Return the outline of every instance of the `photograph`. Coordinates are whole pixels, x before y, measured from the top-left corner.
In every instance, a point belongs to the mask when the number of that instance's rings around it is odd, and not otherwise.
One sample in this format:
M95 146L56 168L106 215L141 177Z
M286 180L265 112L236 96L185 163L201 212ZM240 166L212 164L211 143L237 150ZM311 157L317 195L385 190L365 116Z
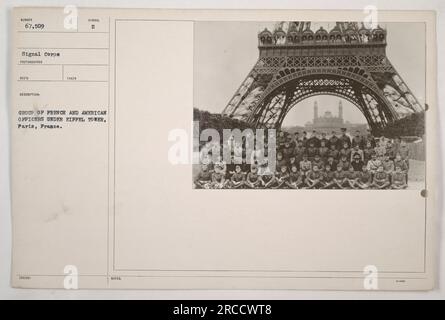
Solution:
M423 23L386 23L366 26L364 22L340 22L285 21L281 22L199 22L195 23L194 86L194 105L193 114L195 142L194 150L199 161L193 164L193 187L197 189L333 189L382 190L423 189L425 184L425 27Z
M321 299L444 299L445 294L443 218L442 121L439 102L445 98L441 58L444 9L432 0L396 0L386 3L299 1L273 5L220 1L221 6L199 3L155 4L104 0L100 6L76 0L55 5L49 0L6 0L0 4L3 26L0 50L4 93L0 107L0 152L3 158L0 211L0 300L45 299L169 300L149 308L150 315L159 310L162 318L282 317L297 311L296 305L279 302Z

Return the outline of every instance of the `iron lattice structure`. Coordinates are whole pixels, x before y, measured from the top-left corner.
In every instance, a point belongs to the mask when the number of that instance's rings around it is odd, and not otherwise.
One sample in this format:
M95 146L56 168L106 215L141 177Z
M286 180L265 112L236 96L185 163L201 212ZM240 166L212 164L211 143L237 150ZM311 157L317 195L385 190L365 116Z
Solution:
M381 28L369 29L355 22L339 22L329 31L321 27L314 33L309 22L284 22L277 25L273 32L266 29L258 34L259 59L224 110L222 114L247 122L254 127L280 128L288 111L299 102L311 96L324 94L342 97L357 106L366 118L371 129L382 129L388 124L413 113L424 110L386 56L386 30Z

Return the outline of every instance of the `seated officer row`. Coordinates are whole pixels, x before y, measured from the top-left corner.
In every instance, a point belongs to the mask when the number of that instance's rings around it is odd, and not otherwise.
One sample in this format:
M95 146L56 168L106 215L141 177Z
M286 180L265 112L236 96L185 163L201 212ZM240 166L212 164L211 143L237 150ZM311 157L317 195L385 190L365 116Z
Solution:
M395 171L390 174L385 171L382 165L378 166L376 171L373 173L369 170L367 165L363 165L360 171L356 171L353 166L349 166L347 170L340 164L333 168L328 164L320 168L317 164L313 165L310 170L304 173L294 165L289 171L287 166L281 166L277 172L272 172L267 166L260 174L258 165L252 165L249 172L244 172L241 165L235 165L235 171L230 173L229 178L226 178L227 175L223 166L216 164L213 171L210 171L208 164L202 164L200 172L194 182L195 188L214 189L238 189L242 188L253 189L389 189L403 189L407 188L407 181L406 174L399 165L395 167Z

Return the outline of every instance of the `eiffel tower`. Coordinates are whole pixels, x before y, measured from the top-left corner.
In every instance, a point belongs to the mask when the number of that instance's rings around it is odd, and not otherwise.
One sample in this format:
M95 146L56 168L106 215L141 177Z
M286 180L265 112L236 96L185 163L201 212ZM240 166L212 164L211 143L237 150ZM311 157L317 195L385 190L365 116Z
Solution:
M365 117L372 131L381 129L410 114L420 112L424 110L386 56L386 41L387 31L379 26L371 30L356 22L336 22L334 27L329 31L320 26L315 32L311 29L311 22L281 22L276 25L273 33L266 28L258 34L259 59L221 114L250 123L251 127L279 128L289 110L302 100L315 95L332 95L346 99L358 107Z

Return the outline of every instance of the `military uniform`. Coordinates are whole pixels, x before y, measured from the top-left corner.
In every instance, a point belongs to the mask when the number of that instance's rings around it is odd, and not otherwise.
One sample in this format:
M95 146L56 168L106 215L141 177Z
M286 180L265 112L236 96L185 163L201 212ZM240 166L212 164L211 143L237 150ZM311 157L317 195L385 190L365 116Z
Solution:
M212 182L212 172L211 174L210 170L201 170L201 171L198 175L198 176L195 180L195 186L198 188L207 188L209 187L211 182Z
M329 153L329 148L325 147L320 147L319 150L319 154L321 158L326 159L328 157Z
M363 147L363 141L362 137L358 136L354 136L351 143L352 147L359 146L360 149L364 148Z
M312 165L311 161L307 160L306 161L302 160L300 163L300 169L303 174L306 175L306 173L312 169Z
M261 179L263 183L263 187L267 188L271 188L276 185L275 181L274 183L275 177L272 173L267 173L263 175L262 174ZM270 185L266 186L266 185L272 181L273 181Z
M302 176L300 172L291 172L289 175L289 177L287 183L286 183L289 187L294 188L294 189L299 187L302 183Z
M325 188L329 188L332 187L333 183L334 175L335 172L330 170L331 171L327 171L323 172L323 184Z
M316 137L312 137L308 139L306 143L308 147L309 146L311 145L309 144L313 144L315 148L319 148L320 146L320 140Z
M354 169L354 171L361 171L363 166L363 162L360 160L355 160L351 162L351 165Z
M391 174L394 170L394 162L391 160L387 160L389 161L383 161L382 166L383 164L384 171L389 174Z
M406 172L408 171L408 167L405 160L401 159L402 160L394 160L394 167L400 166L399 167L401 168L402 172Z
M351 161L352 161L357 158L361 161L365 160L364 159L364 152L361 150L352 149L351 152Z
M361 171L359 177L359 186L362 188L369 187L372 182L372 176L371 172L367 171Z
M321 181L323 180L323 176L322 172L318 171L316 172L311 170L311 171L308 172L306 176L306 182L307 186L311 188L315 188L321 186L322 186ZM314 180L320 180L317 182L312 182ZM313 180L312 181L308 181L311 180Z
M225 177L225 173L221 172L214 172L212 175L212 188L223 188L226 184Z
M375 153L373 148L366 148L363 150L363 154L364 162L366 163L371 159L373 154Z
M238 172L234 172L232 175L231 180L232 183L231 184L233 188L239 188L243 186L244 184L245 178L245 174L242 172L236 173Z
M359 172L355 171L351 172L352 171L348 171L347 173L346 171L346 175L345 173L347 179L352 180L358 179L360 176Z
M344 171L340 171L336 170L333 175L334 181L335 182L337 187L342 188L343 188L345 181L346 176L346 172Z
M280 187L284 186L287 181L288 181L289 177L290 176L288 171L286 169L286 172L282 172L280 169L279 173L278 171L275 176L277 180L277 184L276 187Z
M339 158L339 151L336 149L332 150L332 147L329 151L328 156L332 156L335 160L338 160Z
M370 171L372 173L376 172L378 168L381 164L381 161L379 159L375 159L375 160L372 159L368 161L367 166L368 171Z
M340 160L337 164L342 166L342 170L347 171L349 169L350 163L348 160L342 161L344 160Z
M346 160L347 158L349 162L351 158L351 149L347 148L343 148L341 149L340 149L339 153L340 159L342 156L346 156Z
M318 155L318 148L316 147L309 147L309 149L308 147L306 151L308 158L308 159L312 161L314 159L315 155Z
M325 147L329 148L330 146L330 141L326 138L321 138L320 141L320 148L321 146L321 145L324 141Z
M303 155L305 152L305 148L303 147L299 147L297 146L294 150L294 155L296 159L297 164L298 163L303 159Z
M340 139L336 136L332 136L329 140L330 147L331 149L333 145L334 145L336 149L340 149L342 147L338 144L340 143Z
M380 188L386 185L387 184L389 184L389 178L387 173L385 172L376 172L374 175L373 184L378 188Z
M261 184L260 177L258 174L258 173L249 172L247 176L246 180L248 183L253 184L254 187L258 187ZM249 187L251 187L250 184Z
M313 160L312 163L312 167L313 169L315 165L316 166L321 170L324 170L324 161L321 159L320 158L317 162L317 160Z
M350 137L345 134L344 134L338 139L340 139L341 147L343 147L346 142L349 149L350 148L352 143Z
M335 160L334 159L331 161L328 159L329 160L325 161L325 168L328 164L330 167L332 172L333 171L336 169L338 162Z
M392 175L392 186L393 188L397 188L406 187L406 174L403 172L394 172Z

